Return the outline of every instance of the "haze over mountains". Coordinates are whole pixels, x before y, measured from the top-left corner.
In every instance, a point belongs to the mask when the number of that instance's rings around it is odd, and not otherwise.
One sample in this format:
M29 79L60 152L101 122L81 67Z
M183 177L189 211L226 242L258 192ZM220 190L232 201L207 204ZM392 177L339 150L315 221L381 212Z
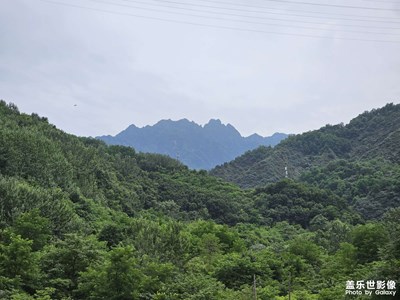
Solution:
M230 161L249 150L255 149L260 146L274 146L287 137L287 134L277 133L269 137L263 137L257 134L244 137L230 124L225 125L218 119L212 119L206 124L202 126L186 119L182 119L177 121L167 120L162 120L152 126L147 126L139 128L133 124L115 136L101 136L97 138L111 145L119 145L130 146L141 152L155 153L164 154L177 159L193 169L210 169L220 164Z

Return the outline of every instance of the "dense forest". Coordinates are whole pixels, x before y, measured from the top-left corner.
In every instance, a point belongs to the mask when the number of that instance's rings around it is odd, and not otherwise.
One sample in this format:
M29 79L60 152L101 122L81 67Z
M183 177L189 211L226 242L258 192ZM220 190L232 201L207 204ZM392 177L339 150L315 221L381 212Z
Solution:
M396 121L387 117L400 112L399 106L389 105L380 110L365 114L354 124L324 127L320 133L308 133L309 141L295 136L277 146L277 150L261 148L252 153L262 158L284 148L298 156L300 166L311 161L325 161L320 164L306 165L297 171L298 176L289 178L280 177L247 189L213 176L204 171L191 170L177 161L162 155L137 153L134 149L122 146L109 146L98 140L70 135L49 124L47 118L20 113L16 105L0 101L0 299L26 300L73 299L158 300L267 299L284 300L394 299L399 296L378 295L364 296L345 295L351 283L357 284L352 291L361 291L361 285L368 282L387 283L385 291L397 293L400 280L400 194L399 131L392 131L388 124ZM378 146L372 147L377 131L384 131L387 136ZM238 160L255 161L259 158L244 156ZM371 117L377 125L371 129Z
M342 160L353 162L365 161L368 165L370 160L376 159L398 164L400 163L400 104L387 104L385 107L362 113L347 124L327 125L320 129L291 136L275 147L260 147L256 150L250 151L230 162L212 169L211 174L232 182L236 183L242 187L256 187L277 181L284 177L286 166L290 178L297 179L306 172L315 167L320 167L324 168L333 161Z

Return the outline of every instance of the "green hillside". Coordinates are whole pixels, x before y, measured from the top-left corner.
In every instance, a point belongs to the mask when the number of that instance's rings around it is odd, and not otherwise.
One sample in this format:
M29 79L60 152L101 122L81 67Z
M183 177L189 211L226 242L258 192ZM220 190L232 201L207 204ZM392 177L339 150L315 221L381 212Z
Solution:
M286 179L255 189L243 189L201 171L192 171L177 161L162 155L136 153L131 147L109 146L98 140L73 136L58 129L42 117L20 113L15 105L0 101L0 299L24 300L75 299L203 300L234 299L263 299L316 299L321 300L354 299L345 295L347 281L387 281L389 292L397 292L400 279L400 246L399 169L390 147L396 136L388 132L387 140L367 155L368 161L358 162L345 159L346 155L355 156L358 151L345 145L330 145L330 150L343 153L339 160L311 167L296 180ZM276 153L272 148L259 148L256 157L243 156L239 159L256 163L259 158ZM395 299L390 296L373 296L364 299ZM379 154L388 160L369 160ZM359 134L360 145L369 137ZM317 159L324 161L325 153Z
M317 130L291 136L273 148L261 147L253 151L248 152L229 163L214 168L210 173L225 180L233 182L243 187L255 187L278 181L285 177L285 167L287 167L289 177L296 180L305 172L314 167L323 167L336 160L341 159L353 161L376 159L384 160L390 163L400 163L400 105L389 104L382 108L366 112L351 120L349 124L329 125Z

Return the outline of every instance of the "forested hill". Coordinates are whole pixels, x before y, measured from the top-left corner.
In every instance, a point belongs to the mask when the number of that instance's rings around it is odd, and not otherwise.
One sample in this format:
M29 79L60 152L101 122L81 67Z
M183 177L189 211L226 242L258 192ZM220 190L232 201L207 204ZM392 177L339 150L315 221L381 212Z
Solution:
M181 219L211 218L221 223L233 224L250 218L245 209L249 202L245 193L235 186L208 175L205 171L199 172L190 170L180 162L167 156L155 154L136 153L133 148L121 146L107 146L104 142L91 138L82 138L67 134L48 123L47 119L36 114L28 115L19 112L15 105L0 102L0 174L3 187L9 186L15 189L10 203L2 202L0 212L2 222L9 222L19 213L18 209L31 206L53 210L54 218L63 218L63 211L57 212L57 204L69 213L68 205L81 206L90 210L92 201L133 216L139 211L151 208L157 211L163 212ZM67 224L60 224L61 228L66 229ZM236 214L242 209L242 215ZM38 195L30 197L30 193ZM24 194L21 198L18 193Z
M63 132L38 115L20 113L15 105L0 101L0 299L15 300L132 300L253 300L256 292L258 300L332 300L343 299L347 280L385 280L391 292L399 292L395 285L400 283L400 169L397 164L370 160L362 163L337 160L323 168L310 169L298 182L289 178L261 188L244 190L202 171L190 170L178 161L162 155L137 153L131 147L111 146L93 138L80 138ZM374 295L367 299L396 299Z
M141 129L132 124L126 129L115 136L101 136L97 138L111 145L118 145L131 146L136 150L142 152L164 154L178 159L190 168L195 169L203 169L208 170L218 165L231 160L249 150L254 149L261 145L268 146L274 146L287 137L287 135L282 133L276 133L270 137L264 137L254 134L248 137L243 137L231 124L223 125L220 120L211 120L203 126L197 124L186 119L176 121L168 120L163 120L152 126L146 126Z
M210 172L213 175L238 184L243 187L255 187L278 181L285 177L285 167L287 167L289 178L297 179L305 172L314 167L323 167L335 160L342 159L350 161L380 159L397 164L400 163L400 105L388 104L385 107L366 112L353 119L346 125L328 125L318 130L308 132L298 135L291 136L274 148L266 147L260 147L256 150L250 151L230 162L216 167Z

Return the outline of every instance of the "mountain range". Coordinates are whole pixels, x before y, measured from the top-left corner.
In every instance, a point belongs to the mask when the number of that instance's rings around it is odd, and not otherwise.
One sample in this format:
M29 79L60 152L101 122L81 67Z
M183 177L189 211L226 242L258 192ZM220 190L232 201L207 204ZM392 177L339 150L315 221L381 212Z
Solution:
M147 126L140 128L132 124L126 129L114 136L99 136L97 138L111 145L120 145L132 147L141 152L164 154L177 159L192 169L203 169L208 170L216 166L232 160L245 152L256 148L260 146L275 146L289 135L282 133L276 133L269 137L263 137L257 134L253 134L247 137L243 137L231 124L224 125L219 119L212 119L206 124L202 126L186 119L182 119L177 121L169 120L162 120L152 126Z

